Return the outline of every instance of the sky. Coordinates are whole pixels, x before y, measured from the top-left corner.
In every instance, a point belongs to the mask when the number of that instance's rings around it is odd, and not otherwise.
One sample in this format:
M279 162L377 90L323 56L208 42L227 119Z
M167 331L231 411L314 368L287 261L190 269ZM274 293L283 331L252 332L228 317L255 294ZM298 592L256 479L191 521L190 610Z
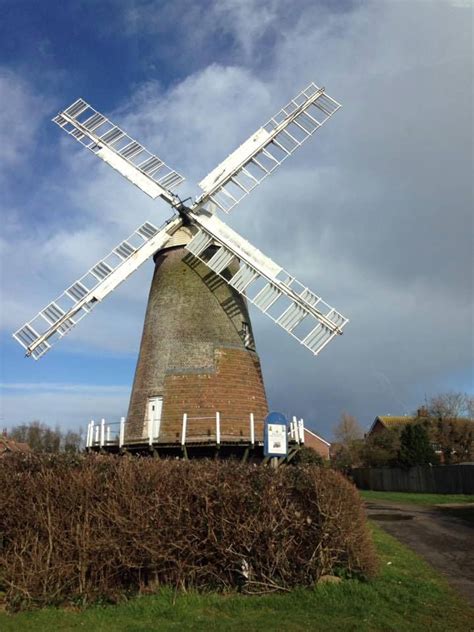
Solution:
M285 0L77 0L66 3L0 0L0 165L1 383L0 427L37 420L66 429L84 427L90 418L117 421L127 411L153 263L146 263L38 362L26 358L11 334L84 273L146 219L159 226L171 214L165 201L153 201L51 124L52 116L81 96L187 178L177 192L183 197L198 195L197 182L312 80L344 106L290 159L223 220L351 320L343 334L316 357L255 309L251 312L270 408L304 418L306 425L328 439L343 410L351 413L367 429L377 414L411 414L426 398L448 390L473 392L473 238L472 3L466 0L299 0L290 4Z

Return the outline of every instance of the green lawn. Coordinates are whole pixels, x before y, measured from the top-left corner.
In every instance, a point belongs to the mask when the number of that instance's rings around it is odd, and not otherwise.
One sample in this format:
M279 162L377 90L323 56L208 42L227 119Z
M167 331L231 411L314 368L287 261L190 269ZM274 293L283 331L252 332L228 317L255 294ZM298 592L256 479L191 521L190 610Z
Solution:
M95 606L82 611L47 609L12 615L0 613L0 631L5 632L55 632L79 630L90 630L96 632L125 632L185 630L262 632L271 629L277 631L385 631L462 632L472 630L474 626L474 611L450 590L444 580L417 556L374 525L374 536L381 559L381 573L377 579L366 583L348 579L339 584L323 585L314 590L300 590L287 594L268 596L216 595L181 594L175 598L170 590L153 596L143 596L115 606Z
M380 500L403 503L412 503L424 505L446 504L469 503L474 503L474 495L450 494L433 494L402 492L390 492L374 491L360 490L361 497L366 500Z

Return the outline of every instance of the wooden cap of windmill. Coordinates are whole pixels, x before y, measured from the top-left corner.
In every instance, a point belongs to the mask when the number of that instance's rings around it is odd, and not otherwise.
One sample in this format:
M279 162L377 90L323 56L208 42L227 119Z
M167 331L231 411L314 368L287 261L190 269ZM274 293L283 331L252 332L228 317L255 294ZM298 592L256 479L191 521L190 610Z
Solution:
M150 290L142 337L127 419L127 441L147 436L149 419L154 416L159 428L159 443L174 443L180 440L183 414L188 416L188 436L190 440L206 439L215 434L215 414L219 411L221 419L221 442L239 440L240 436L248 438L250 413L254 414L257 440L263 429L263 420L268 410L259 358L256 352L249 315L245 299L221 278L184 249L194 232L190 227L184 227L175 233L165 247L155 254L155 270Z

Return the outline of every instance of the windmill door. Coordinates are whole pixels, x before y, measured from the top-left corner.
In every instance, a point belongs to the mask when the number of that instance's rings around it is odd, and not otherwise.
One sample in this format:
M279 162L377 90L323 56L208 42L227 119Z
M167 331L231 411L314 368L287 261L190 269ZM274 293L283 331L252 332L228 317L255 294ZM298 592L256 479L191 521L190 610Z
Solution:
M159 438L163 398L161 397L152 397L148 398L147 409L147 416L149 432L151 431L153 438Z

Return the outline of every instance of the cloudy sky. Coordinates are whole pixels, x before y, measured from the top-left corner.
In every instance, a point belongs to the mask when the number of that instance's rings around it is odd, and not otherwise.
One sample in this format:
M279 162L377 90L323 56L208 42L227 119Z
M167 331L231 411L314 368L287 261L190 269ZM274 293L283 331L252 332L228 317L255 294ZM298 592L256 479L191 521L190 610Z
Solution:
M197 194L197 182L311 80L324 87L344 106L300 151L235 209L228 223L350 319L344 336L332 342L317 359L261 314L254 312L253 322L271 408L304 417L308 425L328 438L342 410L348 410L366 427L377 414L409 414L428 396L447 390L473 390L472 4L466 0L331 0L102 0L73 0L67 3L0 0L0 142L2 411L1 426L37 419L71 429L103 416L112 421L126 413L153 263L146 264L38 363L26 358L10 335L146 219L159 225L170 215L166 202L152 201L50 123L51 117L81 95L188 178L179 190L181 196Z

